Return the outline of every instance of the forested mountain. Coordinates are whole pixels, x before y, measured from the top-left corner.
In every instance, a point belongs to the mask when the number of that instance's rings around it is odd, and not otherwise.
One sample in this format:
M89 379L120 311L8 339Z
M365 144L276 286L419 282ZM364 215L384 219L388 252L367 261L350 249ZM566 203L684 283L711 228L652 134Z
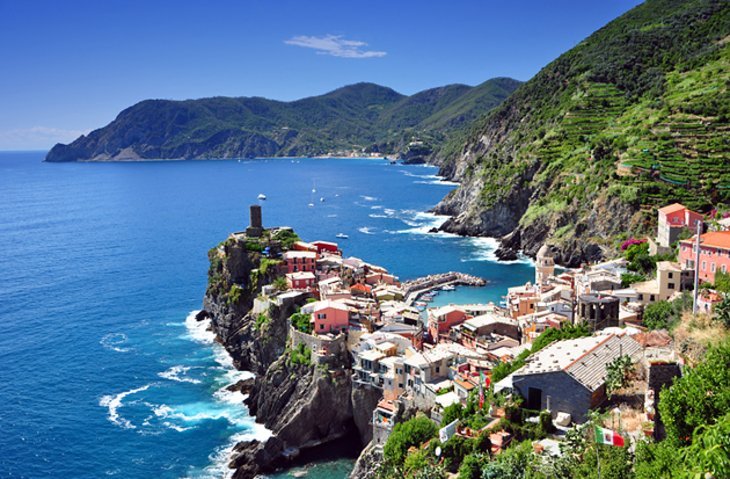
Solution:
M560 261L572 265L602 256L622 231L645 233L652 225L655 207L678 200L693 208L708 210L719 203L730 203L730 98L727 91L730 78L730 2L706 0L650 0L611 22L545 67L507 100L440 151L443 170L463 185L444 200L437 210L456 216L443 227L452 232L503 237L503 257L522 249L533 255L545 240L556 244Z
M228 98L220 97L184 101L154 100L143 101L121 112L112 123L78 139L69 145L56 145L48 154L47 161L97 161L143 159L184 159L322 155L339 152L370 151L391 154L403 151L413 139L424 140L429 149L442 143L451 131L464 126L503 101L521 82L505 78L495 78L477 86L453 85L427 90L407 97L389 88L369 83L360 83L344 87L325 94L290 102L283 102L253 97Z

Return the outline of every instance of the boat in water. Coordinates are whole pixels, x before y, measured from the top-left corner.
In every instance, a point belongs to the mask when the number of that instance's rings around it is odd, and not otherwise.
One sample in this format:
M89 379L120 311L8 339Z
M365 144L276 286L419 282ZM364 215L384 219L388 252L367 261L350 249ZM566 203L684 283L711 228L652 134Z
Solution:
M320 202L324 202L325 200L325 198L324 197L320 197Z
M265 194L261 193L256 197L260 200L266 200L267 198Z
M347 234L341 233L339 233L335 235L337 238L344 239L349 239L349 236Z
M441 288L442 291L453 291L457 288L455 286L451 285L446 285Z

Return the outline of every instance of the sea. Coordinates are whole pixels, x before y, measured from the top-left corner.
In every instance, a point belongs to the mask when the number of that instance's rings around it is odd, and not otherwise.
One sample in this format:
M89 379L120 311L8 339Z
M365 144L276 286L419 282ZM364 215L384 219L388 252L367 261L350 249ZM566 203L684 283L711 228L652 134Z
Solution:
M226 466L233 444L246 438L264 438L271 433L247 414L242 394L226 391L225 386L251 374L233 369L230 358L193 314L200 309L206 285L207 250L248 224L248 206L262 204L264 226L289 225L304 239L338 241L345 253L386 267L403 280L434 273L456 270L481 276L490 282L485 288L462 288L437 295L434 304L500 301L508 286L522 284L534 276L529 260L501 263L494 256L495 240L428 232L446 219L427 212L456 185L442 180L434 167L394 165L376 159L278 159L49 164L42 162L45 152L1 152L0 163L0 478L220 478L231 474ZM342 479L351 471L354 457L320 460L273 476L279 478Z

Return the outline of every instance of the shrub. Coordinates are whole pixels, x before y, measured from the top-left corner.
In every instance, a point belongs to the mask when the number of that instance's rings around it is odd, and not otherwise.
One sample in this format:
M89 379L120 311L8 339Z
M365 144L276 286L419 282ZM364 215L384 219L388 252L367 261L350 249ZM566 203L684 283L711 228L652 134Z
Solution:
M643 322L646 327L652 330L661 329L667 329L669 325L670 320L673 310L670 303L667 301L660 301L653 303L646 306L644 311Z
M311 365L311 349L307 347L301 342L298 346L290 350L288 363L291 365L302 365L307 366Z
M423 443L436 436L438 432L436 425L429 419L420 413L419 415L405 422L396 424L385 445L383 451L385 460L393 464L402 464L410 447L418 447Z
M715 275L715 279L714 288L718 291L723 293L730 294L730 273L725 273L721 271L717 271Z
M240 299L242 291L243 293L243 288L236 284L232 284L229 290L227 297L227 304L231 305L237 303Z
M298 312L290 315L290 320L293 327L297 330L304 333L311 334L312 328L310 320L311 316L308 314Z

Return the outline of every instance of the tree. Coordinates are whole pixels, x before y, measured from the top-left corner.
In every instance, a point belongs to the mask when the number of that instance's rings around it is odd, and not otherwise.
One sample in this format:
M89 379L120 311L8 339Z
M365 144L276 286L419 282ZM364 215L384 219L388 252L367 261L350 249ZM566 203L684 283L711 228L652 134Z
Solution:
M671 387L661 390L658 407L667 434L667 441L674 445L683 445L691 442L693 433L697 427L715 424L718 418L730 411L730 340L726 340L719 345L712 347L707 351L705 360L673 383Z
M730 328L730 294L725 294L722 301L717 305L716 304L714 312L715 316L715 319L719 321L726 327Z
M658 329L664 329L668 328L673 310L671 304L667 301L659 301L654 303L653 303L646 306L644 311L643 322L646 327L653 330Z
M383 451L385 460L395 464L402 464L410 447L417 447L428 440L436 436L438 431L436 425L429 419L420 413L419 415L405 422L396 424L385 445Z
M482 454L474 453L466 456L459 467L458 474L458 479L480 479L481 477L483 466L487 464L490 456Z
M715 274L715 279L714 286L717 291L727 294L730 294L730 273L726 273L718 270Z
M464 413L464 409L459 401L446 407L442 415L442 420L441 425L444 426L449 424L457 419L461 419Z
M606 366L607 375L606 378L606 392L609 398L610 398L615 391L627 385L628 381L628 376L633 364L630 356L626 355L623 355L616 358Z

